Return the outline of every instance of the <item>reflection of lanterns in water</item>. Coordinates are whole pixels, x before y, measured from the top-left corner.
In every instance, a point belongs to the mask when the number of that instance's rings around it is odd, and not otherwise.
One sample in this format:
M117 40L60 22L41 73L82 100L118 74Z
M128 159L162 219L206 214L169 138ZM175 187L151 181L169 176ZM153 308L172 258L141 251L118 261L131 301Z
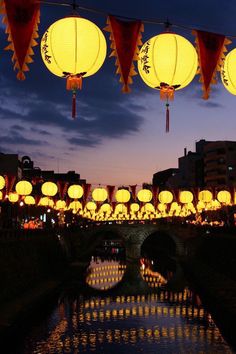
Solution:
M106 261L102 262L100 258L96 260L92 259L89 266L86 279L86 283L93 288L97 289L98 290L106 290L112 288L122 280L125 270L126 266L117 261Z

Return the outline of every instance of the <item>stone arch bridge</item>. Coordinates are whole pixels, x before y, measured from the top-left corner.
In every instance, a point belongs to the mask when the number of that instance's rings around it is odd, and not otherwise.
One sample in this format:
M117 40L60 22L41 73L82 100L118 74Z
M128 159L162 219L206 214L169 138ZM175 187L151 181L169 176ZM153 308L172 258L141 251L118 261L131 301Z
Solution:
M93 252L103 239L105 239L110 234L112 234L123 241L126 251L126 259L130 261L139 259L141 255L141 247L146 238L155 233L158 238L158 234L166 235L167 239L175 245L175 256L178 257L185 256L188 251L186 247L186 241L191 238L193 238L199 234L199 231L194 227L186 225L177 225L170 223L163 224L158 223L156 224L101 224L98 226L91 226L87 228L79 229L78 232L66 235L65 240L67 244L70 243L70 247L76 259L86 258L93 254Z

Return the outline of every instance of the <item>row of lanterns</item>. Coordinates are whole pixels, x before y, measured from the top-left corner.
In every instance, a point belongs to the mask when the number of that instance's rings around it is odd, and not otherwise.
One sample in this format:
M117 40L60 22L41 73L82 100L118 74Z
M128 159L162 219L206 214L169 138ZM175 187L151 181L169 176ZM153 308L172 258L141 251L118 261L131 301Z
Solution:
M235 200L233 200L230 192L226 190L221 190L216 193L216 199L213 199L213 193L208 190L203 190L198 193L198 199L196 202L192 192L187 190L179 192L178 202L174 201L174 197L173 193L167 190L159 192L157 197L158 203L154 205L151 202L153 198L153 194L151 190L145 188L138 191L137 196L138 202L130 202L131 194L128 190L123 188L116 191L115 198L116 204L105 202L108 198L108 193L106 189L101 187L93 189L91 196L93 200L90 200L84 205L77 199L82 198L84 191L80 185L70 185L67 191L68 196L73 200L68 203L64 200L53 201L58 191L57 185L52 182L44 182L41 187L42 196L37 204L34 196L30 195L32 192L32 184L28 181L21 181L16 184L15 191L8 194L8 200L13 203L18 202L20 196L25 205L35 205L49 207L61 211L66 211L70 210L75 214L79 213L82 217L94 220L135 220L150 219L171 216L180 216L185 217L191 214L205 210L215 210L220 208L224 205L230 205L235 204ZM4 198L1 190L5 188L5 179L0 175L0 199Z
M18 181L15 187L16 194L22 196L29 196L32 192L33 188L32 183L26 180ZM41 191L44 196L51 197L55 197L58 192L58 187L56 183L52 182L44 182L41 187ZM77 184L73 184L68 187L67 193L70 198L78 200L83 196L84 192L83 187ZM107 188L99 187L93 189L92 194L92 199L97 202L105 202L108 198L108 193L106 189ZM130 190L123 188L116 190L115 196L115 200L119 203L127 203L131 200L131 195ZM139 190L137 194L137 199L141 202L146 203L150 202L153 198L153 194L151 190L144 188ZM158 199L160 203L164 204L168 204L172 202L174 198L173 193L167 190L164 190L158 193ZM185 204L192 203L194 199L194 194L190 191L187 190L183 191L179 191L179 195L178 198L180 202ZM217 198L221 203L230 204L231 202L231 196L230 192L226 190L222 190L217 192ZM213 195L211 191L207 190L203 190L198 193L198 200L204 202L208 203L212 201ZM5 187L5 178L2 176L0 176L0 191Z
M101 30L92 22L86 19L75 16L70 16L59 20L54 23L47 29L42 38L41 43L41 53L43 61L49 71L55 75L67 79L67 89L72 91L73 97L72 116L76 117L75 106L76 91L82 88L82 79L96 73L102 66L106 56L107 47L105 38ZM168 116L169 114L169 100L173 99L175 91L186 87L193 79L197 72L198 66L198 57L197 52L193 45L186 39L178 34L166 32L155 36L145 42L140 50L138 64L138 70L142 79L149 87L159 90L161 98L166 100L167 116L167 132L169 128ZM229 53L224 61L221 73L223 83L226 89L236 96L236 72L235 68L236 54L236 48Z

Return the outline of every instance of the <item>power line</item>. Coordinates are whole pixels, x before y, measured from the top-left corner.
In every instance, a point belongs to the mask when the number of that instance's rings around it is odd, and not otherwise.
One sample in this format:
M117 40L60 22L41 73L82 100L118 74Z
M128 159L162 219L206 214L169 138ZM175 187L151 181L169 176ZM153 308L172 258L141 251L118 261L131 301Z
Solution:
M51 1L45 0L38 0L39 3L47 5L58 6L71 7L75 10L80 10L90 12L107 17L108 15L112 15L118 18L126 20L141 20L143 23L150 24L165 26L167 25L171 27L180 28L185 30L190 31L198 29L198 28L194 27L190 27L185 25L175 23L171 23L170 24L168 20L154 19L150 19L146 18L146 19L130 17L125 16L118 14L110 13L100 10L96 8L86 7L78 5L75 0L72 2L60 2L49 0ZM236 35L228 34L222 34L227 37L234 38L236 38ZM209 32L213 32L212 31L206 28L202 29L199 29L205 31Z

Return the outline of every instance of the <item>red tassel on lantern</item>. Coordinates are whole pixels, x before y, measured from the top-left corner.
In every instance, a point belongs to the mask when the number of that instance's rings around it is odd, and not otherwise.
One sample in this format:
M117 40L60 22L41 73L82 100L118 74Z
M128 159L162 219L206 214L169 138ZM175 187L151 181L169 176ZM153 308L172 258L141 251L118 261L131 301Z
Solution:
M82 87L82 74L73 75L69 74L67 76L66 88L67 90L71 90L73 91L72 102L72 118L76 118L76 92L79 88L81 91Z
M169 105L170 104L166 103L166 132L169 132Z

